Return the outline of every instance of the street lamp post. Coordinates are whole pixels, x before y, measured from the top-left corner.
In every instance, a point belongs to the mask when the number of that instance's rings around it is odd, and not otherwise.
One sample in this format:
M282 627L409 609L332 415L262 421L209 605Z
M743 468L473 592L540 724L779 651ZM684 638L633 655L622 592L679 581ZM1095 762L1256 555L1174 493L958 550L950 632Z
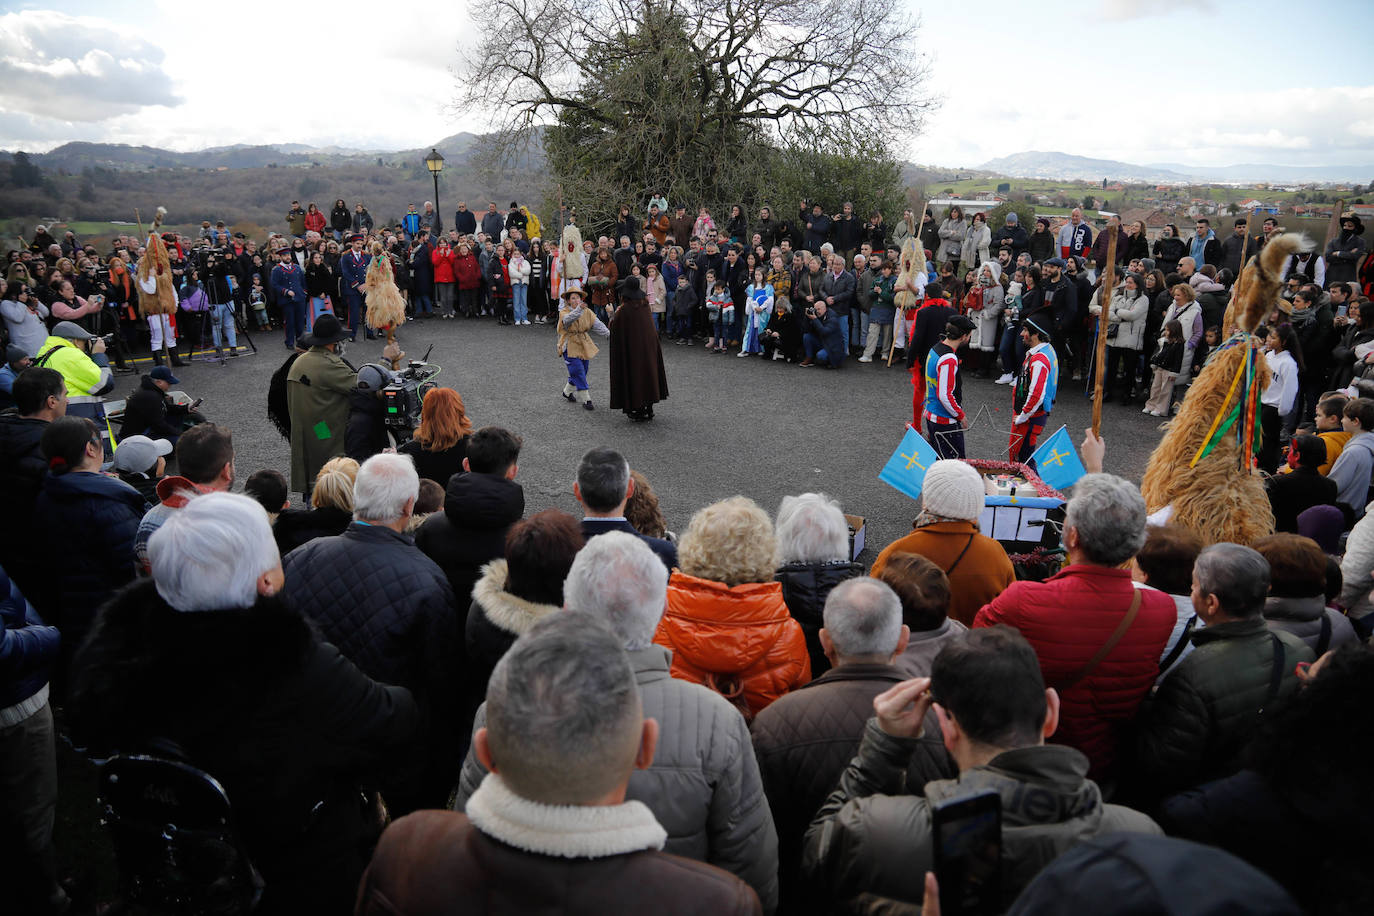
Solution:
M438 178L444 163L444 157L432 147L431 153L423 160L434 181L434 192L435 214L436 219L441 219L440 215L442 211L440 204L438 188Z

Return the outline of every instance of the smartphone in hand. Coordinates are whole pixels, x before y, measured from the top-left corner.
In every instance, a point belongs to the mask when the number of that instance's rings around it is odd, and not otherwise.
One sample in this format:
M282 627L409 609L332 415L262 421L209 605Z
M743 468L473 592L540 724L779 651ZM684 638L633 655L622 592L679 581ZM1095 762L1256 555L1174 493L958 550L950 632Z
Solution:
M1001 854L1002 846L1000 797L995 791L988 791L938 804L932 810L936 877L939 885L942 916L991 916L1004 910L1001 894Z

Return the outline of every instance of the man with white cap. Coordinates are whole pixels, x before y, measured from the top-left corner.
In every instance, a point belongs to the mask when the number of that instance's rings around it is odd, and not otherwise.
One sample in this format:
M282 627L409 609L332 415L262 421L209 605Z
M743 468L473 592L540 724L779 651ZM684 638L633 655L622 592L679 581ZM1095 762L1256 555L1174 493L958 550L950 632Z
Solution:
M151 439L143 435L133 435L122 440L116 448L112 469L122 481L137 489L150 505L156 505L160 502L157 492L157 484L164 477L166 466L165 456L172 452L174 445L167 439Z

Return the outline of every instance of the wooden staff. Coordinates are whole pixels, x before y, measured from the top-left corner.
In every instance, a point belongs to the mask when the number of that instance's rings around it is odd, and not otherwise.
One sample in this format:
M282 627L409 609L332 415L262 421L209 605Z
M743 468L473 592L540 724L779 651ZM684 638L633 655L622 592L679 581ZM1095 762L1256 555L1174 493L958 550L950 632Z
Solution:
M1333 240L1337 238L1341 230L1341 217L1344 206L1344 200L1336 200L1332 216L1329 222L1326 237L1323 243L1328 244Z
M1107 226L1109 236L1106 263L1098 293L1101 310L1098 321L1095 360L1094 400L1092 418L1092 430L1094 437L1100 436L1106 356L1107 329L1109 324L1109 313L1115 278L1115 261L1117 246L1119 224L1114 216Z
M139 231L139 236L143 238L144 234L141 222L141 217L138 208L135 208L136 223Z
M899 308L894 318L894 326L893 337L886 364L890 368L894 359L897 341L896 326L895 321L905 322L904 309ZM919 247L924 251L920 238L920 233L928 200L923 201L919 210L913 213L916 223L913 233ZM910 339L906 342L908 349L911 344Z

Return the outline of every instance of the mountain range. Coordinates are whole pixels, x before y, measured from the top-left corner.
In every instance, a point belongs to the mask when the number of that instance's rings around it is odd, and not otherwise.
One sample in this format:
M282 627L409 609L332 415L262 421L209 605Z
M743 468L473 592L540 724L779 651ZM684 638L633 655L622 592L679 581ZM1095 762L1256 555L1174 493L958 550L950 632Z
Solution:
M1096 159L1052 151L1025 151L986 161L978 169L1008 177L1060 180L1093 181L1107 180L1134 183L1177 184L1202 183L1307 183L1366 182L1374 179L1374 166L1290 166L1270 164L1242 164L1219 167L1201 167L1170 163L1138 165L1114 160Z

